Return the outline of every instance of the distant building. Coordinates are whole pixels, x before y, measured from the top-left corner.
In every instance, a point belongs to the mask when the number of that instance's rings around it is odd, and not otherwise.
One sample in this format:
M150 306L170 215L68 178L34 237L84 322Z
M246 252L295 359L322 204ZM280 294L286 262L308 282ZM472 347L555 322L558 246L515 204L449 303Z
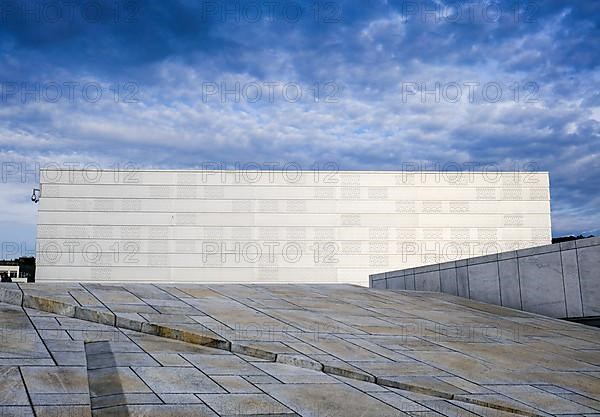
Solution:
M13 260L0 260L0 276L3 282L33 282L35 278L35 258L31 257L23 257Z
M8 260L0 263L0 276L3 282L26 282L26 279L19 279L20 275L20 269L18 263L13 264L9 264ZM10 280L5 279L9 278Z

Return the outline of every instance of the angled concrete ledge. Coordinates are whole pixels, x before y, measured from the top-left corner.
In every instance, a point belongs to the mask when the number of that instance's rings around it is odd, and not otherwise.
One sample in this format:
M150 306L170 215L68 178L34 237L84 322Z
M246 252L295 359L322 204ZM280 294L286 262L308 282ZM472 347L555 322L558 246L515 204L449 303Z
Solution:
M456 264L455 261L449 261L451 262L447 262L439 264L439 267L440 271L443 270L454 269L456 268Z
M576 248L583 248L592 246L596 246L600 245L600 237L597 237L593 238L584 239L574 240Z
M142 332L142 327L145 322L138 320L136 320L116 314L116 320L115 327L131 330L139 332Z
M470 258L467 259L467 265L476 265L488 263L497 262L498 260L498 255L496 254L492 254L488 255Z
M597 276L600 269L600 237L596 237L465 259L420 267L394 271L386 274L384 279L380 279L381 273L377 274L378 279L371 280L371 287L378 289L436 291L521 310L556 318L578 319L588 317L600 316L600 281Z
M68 317L74 317L75 315L76 306L74 305L46 297L28 294L23 294L23 301L22 305L23 307L35 309Z
M376 383L376 377L372 375L365 372L356 371L356 370L323 364L323 372L328 374L340 376L348 378L372 383Z
M376 378L377 385L385 386L418 393L433 396L450 400L454 399L454 394L412 384L391 379L389 378L380 377Z
M114 314L110 312L102 311L79 306L75 306L74 317L75 318L83 320L111 326L116 327L116 318Z
M323 371L323 364L315 360L305 357L297 355L289 354L277 354L275 362L318 371Z
M547 417L547 415L537 413L531 410L527 409L517 408L513 406L487 401L482 400L475 397L470 397L466 395L453 395L453 400L471 404L493 409L510 413L533 417Z
M275 362L277 358L277 354L266 350L234 342L230 342L230 350L231 352L245 355L274 362Z
M516 251L518 257L527 257L529 256L543 254L557 252L561 250L561 243L557 244L554 244L534 247L520 250Z
M211 337L191 331L163 325L153 324L152 331L156 330L156 333L151 333L158 336L175 340L177 340L193 344L231 351L231 343L228 341Z
M434 264L432 265L427 265L417 268L415 268L414 273L416 274L420 274L430 272L439 271L440 267L439 264Z

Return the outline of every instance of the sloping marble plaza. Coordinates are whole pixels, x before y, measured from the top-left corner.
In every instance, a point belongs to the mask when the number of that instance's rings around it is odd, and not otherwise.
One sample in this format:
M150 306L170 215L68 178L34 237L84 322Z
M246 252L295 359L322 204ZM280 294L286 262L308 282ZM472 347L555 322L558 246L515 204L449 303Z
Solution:
M80 284L52 283L44 284L0 284L0 416L72 417L85 416L301 416L305 417L348 416L559 416L600 416L600 329L593 328L444 294L409 291L374 290L350 285L222 285Z

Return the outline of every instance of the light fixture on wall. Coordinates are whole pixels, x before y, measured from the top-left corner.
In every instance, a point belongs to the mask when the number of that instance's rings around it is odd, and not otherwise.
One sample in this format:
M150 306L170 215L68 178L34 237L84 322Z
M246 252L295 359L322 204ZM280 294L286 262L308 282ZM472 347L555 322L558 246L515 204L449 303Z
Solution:
M41 190L39 189L34 188L31 196L31 200L35 203L38 203L41 195Z

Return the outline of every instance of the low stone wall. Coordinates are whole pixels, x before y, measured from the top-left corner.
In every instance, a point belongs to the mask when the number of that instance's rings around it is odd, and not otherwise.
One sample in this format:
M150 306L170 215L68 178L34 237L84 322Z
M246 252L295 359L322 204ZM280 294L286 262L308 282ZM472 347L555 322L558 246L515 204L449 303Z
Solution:
M371 288L401 290L412 290L442 292L476 300L558 318L575 318L600 316L600 237L597 237L466 259L457 261L371 275L369 280Z

